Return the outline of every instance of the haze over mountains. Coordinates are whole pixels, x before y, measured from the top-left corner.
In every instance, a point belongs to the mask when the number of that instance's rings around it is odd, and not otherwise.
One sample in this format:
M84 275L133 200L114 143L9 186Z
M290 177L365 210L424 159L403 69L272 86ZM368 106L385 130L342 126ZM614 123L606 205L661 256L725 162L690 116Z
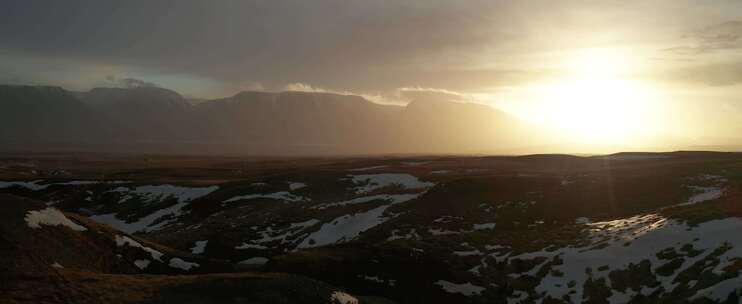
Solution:
M541 143L536 128L494 108L478 104L427 100L415 100L406 106L376 104L358 96L308 92L241 92L233 96L193 104L176 92L158 87L96 88L86 92L72 92L59 87L0 85L0 141L6 150L59 150L202 154L307 155L407 153L497 153Z

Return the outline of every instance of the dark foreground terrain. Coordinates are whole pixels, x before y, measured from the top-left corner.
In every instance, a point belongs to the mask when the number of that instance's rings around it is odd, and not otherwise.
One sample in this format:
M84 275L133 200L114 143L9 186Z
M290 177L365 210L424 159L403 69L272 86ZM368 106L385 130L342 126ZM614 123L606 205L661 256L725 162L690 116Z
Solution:
M283 159L86 155L5 156L0 161L0 303L539 303L738 303L742 289L742 196L742 153L677 152L673 153L624 153L607 156L581 157L562 155L539 155L515 157L415 157Z

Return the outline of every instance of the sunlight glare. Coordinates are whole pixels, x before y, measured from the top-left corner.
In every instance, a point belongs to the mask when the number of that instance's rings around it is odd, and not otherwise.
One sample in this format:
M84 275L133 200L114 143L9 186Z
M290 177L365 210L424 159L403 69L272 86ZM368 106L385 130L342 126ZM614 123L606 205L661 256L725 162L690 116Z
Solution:
M569 74L557 82L541 86L539 90L541 102L547 112L545 116L548 124L564 131L574 140L588 143L609 144L623 144L632 143L645 134L651 124L650 117L654 108L651 91L647 85L630 79L628 75L634 67L635 63L630 56L617 50L605 49L590 49L581 52L565 61Z

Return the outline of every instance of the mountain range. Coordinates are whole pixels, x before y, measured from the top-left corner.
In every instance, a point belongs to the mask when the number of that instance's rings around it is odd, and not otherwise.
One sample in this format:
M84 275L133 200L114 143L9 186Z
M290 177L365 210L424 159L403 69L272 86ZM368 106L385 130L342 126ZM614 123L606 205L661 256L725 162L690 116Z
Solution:
M0 142L6 150L56 151L61 150L199 154L308 155L407 153L493 153L530 145L538 140L538 130L527 123L494 108L480 104L429 100L414 100L406 106L376 104L360 96L310 92L242 92L230 97L208 100L193 104L177 92L159 87L95 88L86 92L72 92L59 87L0 85Z

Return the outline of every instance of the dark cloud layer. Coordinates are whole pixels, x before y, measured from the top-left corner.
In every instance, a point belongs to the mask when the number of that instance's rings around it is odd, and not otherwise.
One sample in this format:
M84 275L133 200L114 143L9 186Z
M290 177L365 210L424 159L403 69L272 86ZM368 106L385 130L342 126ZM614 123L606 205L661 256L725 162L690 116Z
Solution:
M442 63L435 58L445 58L449 61L464 61L463 53L473 47L480 47L498 35L496 28L485 26L498 15L495 5L466 5L450 2L433 3L428 1L417 3L386 1L155 1L32 1L4 1L0 6L0 50L32 55L82 60L92 64L99 63L145 67L172 73L188 73L233 83L262 82L273 85L312 80L316 85L340 87L348 89L383 89L410 84L408 79L399 79L393 69L383 69L391 66L417 70Z
M740 48L741 23L735 19L715 25L698 21L709 8L732 12L733 2L693 3L691 8L691 2L663 0L650 3L610 0L596 2L576 0L555 2L544 0L522 1L479 0L463 1L362 1L358 0L280 1L227 0L215 1L185 0L140 0L118 1L79 0L60 1L9 0L0 2L0 82L69 83L74 78L76 86L92 86L107 82L104 77L136 78L196 94L200 89L213 97L248 88L282 89L288 84L299 83L334 91L389 94L401 87L422 87L464 92L475 92L494 87L511 86L558 77L559 71L541 63L542 55L582 47L636 45L667 37L668 32L686 32L686 44L675 43L674 53L699 53ZM657 18L656 11L665 11L677 18ZM674 30L662 31L661 21Z
M683 55L697 55L709 53L717 51L738 49L742 48L742 21L732 20L707 26L703 28L692 31L683 36L689 41L689 44L668 48L667 51Z

